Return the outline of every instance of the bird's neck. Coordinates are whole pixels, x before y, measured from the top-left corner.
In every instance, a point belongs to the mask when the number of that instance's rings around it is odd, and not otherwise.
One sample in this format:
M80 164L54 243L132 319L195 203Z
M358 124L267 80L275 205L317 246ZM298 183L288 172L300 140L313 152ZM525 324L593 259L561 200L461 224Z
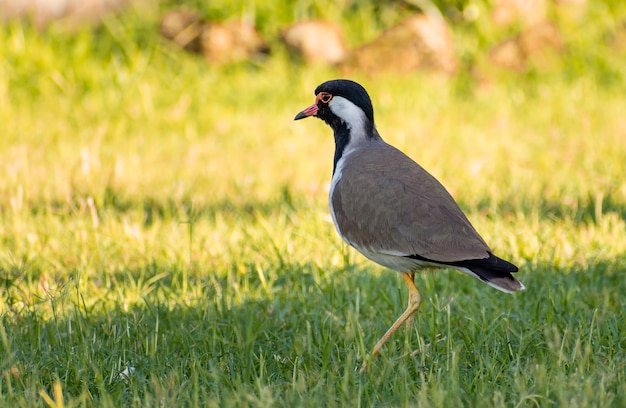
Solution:
M350 151L360 145L376 140L381 140L381 137L377 131L373 123L368 123L366 127L353 128L346 125L345 122L333 124L332 128L334 132L335 150L333 168L333 176L337 167L337 164L342 157Z

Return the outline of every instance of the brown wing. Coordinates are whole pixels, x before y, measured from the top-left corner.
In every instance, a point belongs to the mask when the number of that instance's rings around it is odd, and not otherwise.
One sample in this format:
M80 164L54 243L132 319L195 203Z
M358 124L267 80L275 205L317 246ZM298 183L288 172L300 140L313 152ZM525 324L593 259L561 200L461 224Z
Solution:
M342 176L335 188L331 198L337 226L344 238L356 248L396 255L407 256L415 255L435 261L446 262L488 258L489 247L476 231L446 189L431 175L402 152L389 145L381 143L358 149L346 157L342 167Z

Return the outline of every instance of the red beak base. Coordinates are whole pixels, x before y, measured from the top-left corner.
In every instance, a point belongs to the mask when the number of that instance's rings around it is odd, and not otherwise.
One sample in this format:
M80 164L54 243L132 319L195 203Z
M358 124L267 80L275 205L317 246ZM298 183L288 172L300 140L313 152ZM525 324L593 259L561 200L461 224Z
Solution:
M315 116L317 113L319 109L318 108L317 103L312 105L300 112L295 116L294 120L298 120L306 118L311 116Z

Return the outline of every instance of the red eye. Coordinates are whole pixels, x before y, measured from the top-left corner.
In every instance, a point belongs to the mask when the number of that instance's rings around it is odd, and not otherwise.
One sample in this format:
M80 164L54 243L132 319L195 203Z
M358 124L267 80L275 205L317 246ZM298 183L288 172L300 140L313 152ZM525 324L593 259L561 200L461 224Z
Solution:
M329 103L333 96L330 94L325 92L321 92L319 95L319 100L320 100L324 103Z

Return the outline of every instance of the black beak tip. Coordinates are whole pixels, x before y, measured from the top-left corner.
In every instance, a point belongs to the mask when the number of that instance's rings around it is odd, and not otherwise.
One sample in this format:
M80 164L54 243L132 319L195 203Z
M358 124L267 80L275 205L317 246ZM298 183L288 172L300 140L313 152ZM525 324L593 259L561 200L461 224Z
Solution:
M294 120L298 120L303 119L309 117L308 115L307 115L303 112L299 112L294 118Z

